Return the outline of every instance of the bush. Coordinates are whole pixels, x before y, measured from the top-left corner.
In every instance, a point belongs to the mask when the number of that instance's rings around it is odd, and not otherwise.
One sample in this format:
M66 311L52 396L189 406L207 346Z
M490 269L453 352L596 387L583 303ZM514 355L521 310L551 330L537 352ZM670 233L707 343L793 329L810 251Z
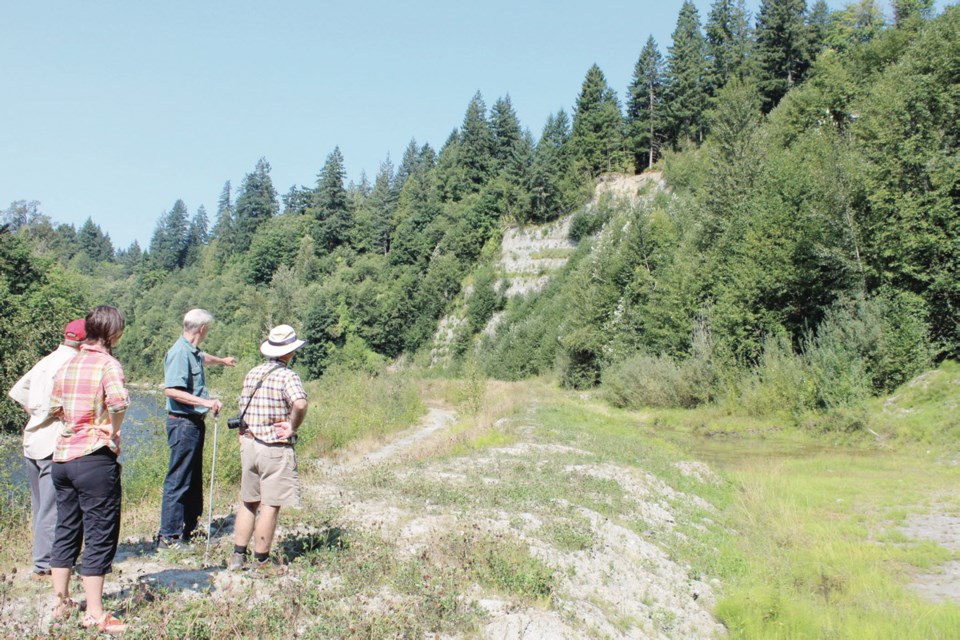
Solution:
M613 212L613 203L611 197L605 196L594 206L587 206L578 211L572 218L568 236L571 241L578 242L598 232L611 217Z
M916 295L894 291L883 291L873 298L859 298L840 301L828 310L817 330L804 338L800 354L796 353L785 337L769 337L765 340L760 365L741 380L737 402L752 415L762 415L787 410L798 426L825 430L849 432L864 428L863 407L868 397L890 391L929 366L933 349L928 340L923 302Z
M815 392L802 358L795 353L788 339L782 336L776 336L765 339L761 360L758 366L740 380L739 391L733 401L750 415L761 416L786 411L794 416L795 421L806 411L813 407Z
M654 356L638 354L608 368L603 375L603 391L609 402L616 406L630 408L653 407L671 408L675 407L688 408L702 404L710 400L712 375L706 362L697 358L690 358L679 362L667 356Z

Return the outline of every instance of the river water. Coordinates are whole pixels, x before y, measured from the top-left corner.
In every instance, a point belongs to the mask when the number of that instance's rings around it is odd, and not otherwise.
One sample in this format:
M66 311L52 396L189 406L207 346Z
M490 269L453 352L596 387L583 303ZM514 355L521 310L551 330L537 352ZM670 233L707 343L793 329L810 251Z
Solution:
M140 451L144 451L166 442L165 423L165 398L163 394L147 390L131 391L131 404L121 428L121 463L135 459ZM22 453L22 438L18 434L0 439L0 465L0 480L9 480L11 485L17 487L21 486L26 490L26 479Z

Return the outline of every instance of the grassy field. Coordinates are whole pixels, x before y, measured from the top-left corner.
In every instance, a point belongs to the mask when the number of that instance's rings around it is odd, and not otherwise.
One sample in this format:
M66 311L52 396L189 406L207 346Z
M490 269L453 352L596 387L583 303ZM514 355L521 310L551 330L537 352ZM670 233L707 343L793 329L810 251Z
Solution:
M257 579L201 567L196 553L169 558L159 565L146 545L125 562L108 601L134 625L126 637L212 638L243 637L393 638L430 636L513 637L522 622L531 637L720 637L719 621L731 638L952 638L960 626L959 591L948 588L923 597L910 583L942 585L960 549L948 532L960 529L960 504L955 493L960 471L953 441L960 369L949 363L869 407L868 432L842 436L789 430L780 417L746 417L714 407L688 411L629 412L611 408L594 395L560 391L548 380L502 383L476 379L337 376L309 388L314 403L299 452L306 509L282 513L279 549L291 564L289 576ZM124 537L146 539L155 529L165 449L125 470ZM43 607L43 587L5 574L0 581L0 616L17 636L47 635L33 608ZM457 422L383 463L365 464L362 457L417 421L427 405L456 411ZM0 566L27 566L28 532L8 505L0 541ZM235 445L222 428L218 461L219 505L231 505L236 495ZM158 582L156 577L177 568L198 587ZM57 637L82 637L75 625L57 627ZM223 561L229 549L223 544L214 546L214 565Z

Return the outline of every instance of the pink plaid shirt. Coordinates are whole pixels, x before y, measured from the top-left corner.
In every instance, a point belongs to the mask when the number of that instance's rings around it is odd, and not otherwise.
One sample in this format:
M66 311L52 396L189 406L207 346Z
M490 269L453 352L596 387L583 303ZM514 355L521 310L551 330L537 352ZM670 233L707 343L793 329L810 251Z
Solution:
M122 368L119 362L99 346L84 344L77 355L57 372L51 399L51 411L62 414L64 426L58 437L53 461L63 462L75 459L106 447L118 455L120 451L120 433L113 434L109 414L125 411L129 405L129 397Z
M239 400L239 410L242 411L252 396L253 398L243 419L254 437L264 442L270 443L283 442L275 432L272 424L288 420L294 402L298 399L307 397L299 375L279 360L271 359L250 370L244 380L243 388ZM266 375L261 387L254 393L257 383Z

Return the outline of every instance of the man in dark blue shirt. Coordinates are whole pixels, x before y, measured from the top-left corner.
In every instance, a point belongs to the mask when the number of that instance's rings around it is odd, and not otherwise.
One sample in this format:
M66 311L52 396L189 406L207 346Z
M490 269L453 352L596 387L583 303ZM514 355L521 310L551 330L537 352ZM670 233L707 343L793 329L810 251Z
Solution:
M164 364L167 417L166 423L170 456L168 470L163 487L161 523L157 541L158 548L173 548L188 542L193 534L203 510L202 460L205 431L204 418L208 412L219 413L223 403L210 397L205 384L204 364L216 364L233 367L237 363L234 357L221 358L201 351L198 344L206 337L214 317L203 309L193 309L184 316L182 334L166 354Z

